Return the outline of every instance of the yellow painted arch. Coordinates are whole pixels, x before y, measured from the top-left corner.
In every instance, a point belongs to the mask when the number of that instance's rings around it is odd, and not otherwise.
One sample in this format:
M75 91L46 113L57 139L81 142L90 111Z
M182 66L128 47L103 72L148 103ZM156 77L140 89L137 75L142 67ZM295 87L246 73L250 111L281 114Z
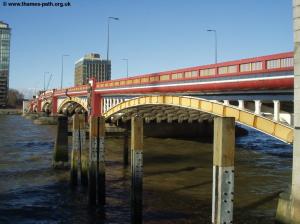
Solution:
M198 98L179 96L173 96L164 95L160 96L144 96L128 100L121 103L112 108L102 115L107 118L119 112L124 109L146 105L163 105L176 106L200 111L222 117L235 117L236 122L248 126L264 133L272 136L282 141L289 143L293 143L293 128L289 126L279 123L267 118L254 114L253 112L242 110L236 107L220 103Z
M51 107L52 102L50 100L46 100L44 103L43 101L42 110L43 111L47 109L49 109L50 105Z
M83 100L77 97L68 97L62 101L57 110L57 111L61 111L61 110L64 106L66 104L72 102L74 102L80 105L87 111L88 111L88 109L86 101Z

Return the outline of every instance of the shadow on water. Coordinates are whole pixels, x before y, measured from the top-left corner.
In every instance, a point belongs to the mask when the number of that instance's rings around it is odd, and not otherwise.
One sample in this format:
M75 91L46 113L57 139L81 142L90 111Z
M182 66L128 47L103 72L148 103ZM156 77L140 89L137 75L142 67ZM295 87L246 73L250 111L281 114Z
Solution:
M270 136L263 133L242 125L238 125L240 126L248 131L248 135L237 138L236 143L236 147L245 149L249 150L258 151L269 155L276 156L284 158L292 158L292 145L282 142Z
M179 169L166 170L155 172L148 172L145 176L145 177L158 175L169 174L174 174L182 172L187 172L192 171L198 168L202 168L200 167L187 167Z
M173 190L173 192L179 191L181 190L185 190L193 188L195 188L205 185L211 185L212 183L212 181L206 181L202 182L198 184L191 185L176 189Z

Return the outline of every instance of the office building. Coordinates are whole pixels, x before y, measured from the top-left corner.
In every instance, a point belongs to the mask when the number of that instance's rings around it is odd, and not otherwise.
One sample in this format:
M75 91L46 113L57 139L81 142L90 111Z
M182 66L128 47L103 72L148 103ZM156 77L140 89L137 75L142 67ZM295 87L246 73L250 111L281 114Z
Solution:
M91 53L86 55L82 58L76 62L75 67L75 81L74 79L75 86L80 85L87 84L89 79L93 77L99 82L102 81L110 80L111 78L111 64L110 60L102 60L99 54Z
M0 21L0 107L5 107L7 102L8 91L9 87L9 72L10 52L10 46L11 30L8 24L4 23L5 22Z

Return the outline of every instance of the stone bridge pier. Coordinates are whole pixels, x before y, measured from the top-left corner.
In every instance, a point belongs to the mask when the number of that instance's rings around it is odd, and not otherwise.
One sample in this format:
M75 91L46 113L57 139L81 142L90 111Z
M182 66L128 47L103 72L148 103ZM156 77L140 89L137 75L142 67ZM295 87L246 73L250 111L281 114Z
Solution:
M293 0L293 12L294 24L293 22L294 30L294 131L293 154L293 160L292 179L291 190L287 192L281 194L278 203L276 218L280 223L293 224L300 224L300 0Z

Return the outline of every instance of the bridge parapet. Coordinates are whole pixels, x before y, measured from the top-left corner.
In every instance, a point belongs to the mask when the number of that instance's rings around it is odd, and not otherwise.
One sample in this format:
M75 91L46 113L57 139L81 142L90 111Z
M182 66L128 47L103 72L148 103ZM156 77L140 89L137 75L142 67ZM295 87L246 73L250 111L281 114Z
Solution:
M236 76L250 74L256 74L274 72L293 71L293 55L292 51L287 53L283 53L260 57L246 59L228 62L209 65L188 68L169 71L136 76L125 78L101 82L96 83L96 88L100 89L119 88L129 86L151 84L165 83L169 82L180 81L194 80L201 79L207 79L213 77L217 77Z

